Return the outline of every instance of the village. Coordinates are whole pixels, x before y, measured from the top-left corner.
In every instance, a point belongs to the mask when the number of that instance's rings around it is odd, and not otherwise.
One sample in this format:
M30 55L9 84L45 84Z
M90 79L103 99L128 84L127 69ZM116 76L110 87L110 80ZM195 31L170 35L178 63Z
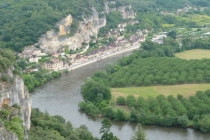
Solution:
M146 29L144 30L137 29L135 33L126 38L125 37L123 33L126 29L127 24L133 24L131 25L138 23L138 21L130 21L127 23L125 22L117 25L119 26L115 29L110 29L110 31L106 33L105 32L105 37L102 39L107 39L107 40L111 38L113 40L111 43L103 45L96 49L92 52L88 54L84 53L91 47L88 43L82 48L80 52L77 53L77 52L69 54L63 46L63 48L56 51L52 52L47 51L36 46L25 47L22 53L18 54L19 58L25 60L30 64L34 64L33 67L27 67L26 71L31 72L38 71L39 68L45 69L50 71L54 71L67 70L72 69L73 66L91 61L92 60L99 60L103 58L101 57L107 56L110 54L114 54L121 51L126 50L126 49L138 46L139 49L141 43L145 41L146 36L148 35L148 31ZM92 43L97 42L95 38L90 41L90 43Z

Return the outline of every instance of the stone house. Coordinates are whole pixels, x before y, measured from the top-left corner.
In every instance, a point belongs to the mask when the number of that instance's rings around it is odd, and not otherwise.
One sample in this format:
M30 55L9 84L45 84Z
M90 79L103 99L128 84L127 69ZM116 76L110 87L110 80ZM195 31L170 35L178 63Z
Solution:
M148 35L148 31L149 30L146 29L142 30L142 31L144 35Z
M64 64L63 65L63 61L55 58L45 63L44 64L44 69L49 69L47 70L56 71L62 69Z
M130 41L132 46L139 45L140 43L139 39L134 39Z
M126 39L124 40L119 41L120 44L122 44L122 47L130 47L131 45L130 41L129 41Z
M52 52L51 55L54 57L58 57L59 55L60 54L56 52Z
M127 39L124 43L124 47L130 47L131 45L131 44Z
M122 40L124 39L124 35L120 36L117 36L116 39L117 41Z
M143 34L143 32L139 29L136 30L136 35L138 36L142 36Z
M127 23L125 22L117 25L119 26L117 27L126 27L127 25Z
M30 60L28 61L32 63L33 62L39 63L37 62L39 61L37 60L42 59L36 55L33 55L28 58Z
M138 36L138 38L140 42L144 42L146 40L144 36Z
M121 32L125 31L124 27L117 27L117 30Z
M106 35L107 38L113 38L111 37L116 38L119 36L120 36L120 32L119 31L115 29L113 30L111 29Z
M36 48L31 46L32 47L27 47L25 48L20 56L21 57L30 59L29 60L29 62L34 62L38 63L38 59L41 59L37 56L42 56L46 54L44 53L43 52L42 54L41 49Z
M42 55L40 54L42 54L40 49L34 48L33 53L33 55L40 56Z
M24 48L24 51L22 52L28 53L32 52L35 48L33 47L28 47Z

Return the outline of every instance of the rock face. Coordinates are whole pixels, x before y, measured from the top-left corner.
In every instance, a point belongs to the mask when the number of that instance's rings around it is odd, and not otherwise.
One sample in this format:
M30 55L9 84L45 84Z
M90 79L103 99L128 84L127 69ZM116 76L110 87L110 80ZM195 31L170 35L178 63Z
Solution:
M40 49L41 48L47 52L54 52L58 50L64 50L67 46L69 50L76 50L77 48L81 48L83 42L88 43L89 43L91 35L92 36L97 36L98 33L100 28L105 26L106 24L106 18L99 18L99 14L93 6L92 11L92 15L83 19L83 21L79 22L79 25L77 33L73 36L69 37L70 32L71 34L70 28L73 22L73 18L70 14L55 25L59 28L59 32L55 32L54 30L49 31L45 34L40 37L38 43L34 44L40 46ZM109 2L105 2L105 6L103 14L108 13L114 11L119 11L124 19L129 19L127 18L134 19L136 15L136 13L131 9L131 5L127 6L124 6L116 7L116 3L115 1L111 1ZM112 5L111 9L110 5Z
M31 107L31 100L29 96L29 94L25 88L24 83L22 78L16 75L13 75L12 70L13 69L10 69L6 71L8 72L2 73L0 74L1 76L3 75L7 75L13 79L13 84L3 83L1 81L0 86L0 95L1 93L0 100L0 110L5 103L6 105L11 106L15 104L17 104L19 107L20 105L20 116L23 121L23 125L25 129L25 137L27 140L27 130L30 129L30 125ZM0 134L0 140L2 140L3 139ZM6 135L6 131L1 131L4 132L5 132L5 136ZM15 140L15 138L13 139ZM12 138L11 140L13 140ZM1 135L1 132L0 133Z
M40 37L38 42L39 43L35 44L41 46L39 47L49 52L53 52L68 46L69 49L76 50L76 49L81 47L83 42L89 42L91 36L97 36L98 32L100 28L106 25L106 19L104 18L100 18L99 19L98 14L94 7L92 10L93 10L92 16L86 18L85 17L83 21L79 23L78 31L74 36L70 37L68 37L68 35L71 31L70 32L70 27L73 21L73 19L71 15L68 15L67 17L56 24L59 28L59 32L57 33L54 31L53 30L49 31L45 34Z
M59 26L59 31L58 35L60 36L69 34L70 32L70 26L72 25L73 21L72 17L73 16L69 15L67 17L63 19L58 23L57 24L58 28Z
M125 6L116 7L116 3L115 1L111 1L109 2L105 2L105 7L104 9L105 13L109 13L115 11L119 11L121 14L124 20L125 19L134 19L136 15L136 14L132 9L131 5ZM114 5L114 7L110 8L110 5Z
M14 133L10 132L7 131L5 127L1 126L0 127L0 140L18 140L18 138Z

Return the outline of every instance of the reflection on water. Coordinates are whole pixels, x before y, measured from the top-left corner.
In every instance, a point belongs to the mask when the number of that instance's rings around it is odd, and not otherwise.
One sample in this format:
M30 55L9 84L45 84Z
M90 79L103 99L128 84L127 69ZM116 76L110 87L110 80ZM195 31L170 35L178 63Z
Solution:
M122 55L117 55L119 56L114 56L83 67L72 71L66 75L64 74L61 78L52 81L43 86L36 89L32 95L32 108L38 108L42 111L46 111L52 115L61 115L67 120L71 121L74 127L78 127L83 124L85 124L93 134L95 137L100 137L99 131L101 126L101 122L102 118L92 118L87 116L83 113L79 111L78 104L80 102L83 100L80 92L80 88L86 78L91 76L95 71L105 69L106 65L111 63L122 57ZM210 134L204 134L200 132L196 131L192 129L186 129L170 127L170 128L165 127L151 126L143 126L146 132L148 139L153 140L210 140ZM132 123L124 122L113 122L113 126L112 126L111 130L116 136L122 140L130 140L133 134L136 129L136 124ZM128 55L128 53L124 55Z

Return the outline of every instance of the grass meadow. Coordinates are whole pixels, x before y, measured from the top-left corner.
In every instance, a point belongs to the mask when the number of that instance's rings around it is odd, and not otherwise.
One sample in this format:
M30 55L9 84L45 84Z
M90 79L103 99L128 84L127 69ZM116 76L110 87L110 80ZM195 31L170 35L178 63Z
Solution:
M114 100L118 97L121 96L126 97L129 95L134 95L136 98L140 96L145 98L146 100L149 96L154 97L155 97L161 94L167 96L172 95L175 97L178 95L176 94L180 94L187 98L190 96L195 95L196 91L200 91L198 90L204 91L208 89L210 89L210 84L185 84L181 85L167 85L161 86L163 85L157 86L135 87L117 88L112 88L111 90L112 96Z
M193 59L197 59L210 58L210 50L198 49L193 49L195 50L190 50L178 53L175 54L175 56L180 58L188 60Z

